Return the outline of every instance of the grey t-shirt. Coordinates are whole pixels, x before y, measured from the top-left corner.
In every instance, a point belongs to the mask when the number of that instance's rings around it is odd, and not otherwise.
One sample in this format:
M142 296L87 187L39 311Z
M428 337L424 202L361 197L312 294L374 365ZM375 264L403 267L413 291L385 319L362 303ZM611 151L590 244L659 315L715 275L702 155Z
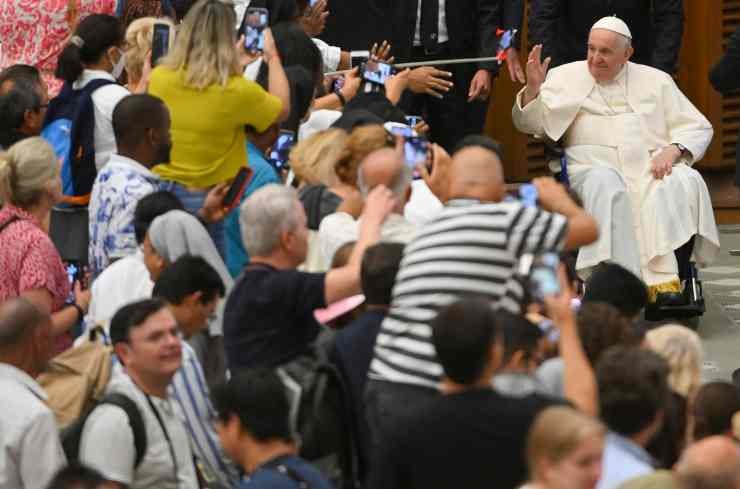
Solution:
M187 432L177 412L178 406L169 399L163 399L151 396L152 403L159 413L171 440L177 465L177 482L175 478L175 467L170 447L159 423L144 394L123 371L116 371L109 384L106 393L122 393L136 402L144 421L147 439L147 450L138 468L134 469L135 455L134 437L125 412L117 406L101 405L92 412L85 424L80 444L79 457L80 462L97 470L107 479L128 485L132 489L199 489Z

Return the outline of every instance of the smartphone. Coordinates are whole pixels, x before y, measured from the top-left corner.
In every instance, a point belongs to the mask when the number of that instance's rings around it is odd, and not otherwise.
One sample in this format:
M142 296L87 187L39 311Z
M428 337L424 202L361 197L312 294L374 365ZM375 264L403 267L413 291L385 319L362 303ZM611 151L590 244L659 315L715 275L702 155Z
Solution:
M413 170L413 178L416 179L422 178L417 169L418 164L424 164L429 160L430 145L428 140L422 136L413 136L409 137L406 137L404 143L404 154L405 164Z
M417 136L416 132L412 128L407 125L393 122L387 122L384 126L389 132L395 136L400 136L404 138L408 138L412 137Z
M289 154L295 142L295 132L288 130L281 130L276 142L270 152L269 157L269 161L278 172L278 173L289 169Z
M245 48L248 52L255 53L260 53L264 51L264 30L267 28L269 19L269 12L266 8L251 7L246 10L244 21L245 27Z
M74 284L78 282L84 287L85 270L79 261L73 260L64 261L70 287L70 292L66 302L75 302Z
M423 122L423 118L420 116L414 115L410 115L405 117L407 123L410 127L414 128L418 125Z
M340 90L344 87L345 81L345 77L341 76L337 78L332 82L332 92L336 92Z
M157 65L162 58L168 54L171 44L171 26L168 24L159 22L154 24L153 29L152 43L151 60L151 64L153 67Z
M378 85L384 85L387 80L395 73L393 66L387 63L374 60L368 60L363 66L361 70L363 80Z
M350 67L353 68L359 66L361 66L369 60L370 56L369 51L350 51Z
M241 167L234 178L223 200L223 206L228 208L232 207L240 202L242 196L245 191L252 176L252 170L248 167Z
M519 188L518 192L519 196L519 199L525 207L537 207L538 195L537 189L534 185L530 184L522 184Z
M542 253L532 257L528 278L530 292L533 299L538 302L542 303L545 297L560 294L561 290L558 274L558 268L561 261L557 253Z

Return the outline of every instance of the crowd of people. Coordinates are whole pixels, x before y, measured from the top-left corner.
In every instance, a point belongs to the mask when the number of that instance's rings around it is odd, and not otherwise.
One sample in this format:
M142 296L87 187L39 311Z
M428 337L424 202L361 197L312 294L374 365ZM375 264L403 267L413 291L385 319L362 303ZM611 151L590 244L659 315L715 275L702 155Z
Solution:
M555 8L573 9L573 2L534 2L530 21L535 43L524 67L518 62L523 1L423 1L374 6L394 17L392 32L360 53L318 40L329 15L327 0L71 0L63 6L65 21L43 16L62 13L57 6L29 20L20 14L13 28L6 19L24 3L12 0L0 8L0 305L0 489L215 489L502 488L507 489L740 488L740 382L702 382L703 350L698 334L679 320L650 321L652 315L704 311L695 268L712 262L720 246L705 183L691 165L702 158L713 128L665 73L675 70L682 9L659 0L652 21L626 1L622 19L603 16L598 7L558 21ZM552 175L539 177L520 187L507 185L500 144L481 134L488 97L500 66L496 61L398 70L381 83L365 78L358 56L370 63L497 55L497 30L515 34L505 62L511 80L524 84L509 112L516 127L561 151ZM269 11L259 51L246 49L248 7ZM571 38L552 35L556 25L575 23ZM650 21L661 26L653 43L645 41ZM170 35L160 59L161 31Z

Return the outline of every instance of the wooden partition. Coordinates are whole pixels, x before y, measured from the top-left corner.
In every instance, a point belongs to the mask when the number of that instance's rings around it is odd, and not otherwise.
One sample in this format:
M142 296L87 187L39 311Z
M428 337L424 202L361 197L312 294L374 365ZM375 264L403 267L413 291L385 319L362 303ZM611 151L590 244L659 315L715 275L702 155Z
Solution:
M722 55L728 38L740 24L740 0L685 0L685 27L677 81L683 91L711 122L715 131L714 139L705 157L697 168L704 170L721 170L735 168L735 147L740 129L740 93L724 97L714 90L708 80L708 72ZM511 82L506 67L502 66L489 107L486 128L486 133L503 144L505 153L505 173L507 181L524 181L538 175L547 173L542 146L516 130L511 122L511 109L516 92L521 88L520 84ZM521 60L523 67L526 60L527 51L522 49ZM526 14L523 29L523 39L527 39Z

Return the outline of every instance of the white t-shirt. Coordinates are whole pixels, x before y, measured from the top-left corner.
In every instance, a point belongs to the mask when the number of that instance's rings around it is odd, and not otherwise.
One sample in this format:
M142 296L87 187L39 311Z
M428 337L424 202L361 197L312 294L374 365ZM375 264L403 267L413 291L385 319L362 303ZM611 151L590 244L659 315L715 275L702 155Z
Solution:
M112 126L112 119L113 111L120 100L131 93L124 87L117 84L110 84L99 88L93 92L91 97L94 105L95 126L94 137L96 167L98 171L106 164L111 154L115 152L117 148ZM97 79L106 79L115 81L112 75L106 71L85 69L79 79L74 82L73 89L81 89L91 81Z
M135 453L134 437L125 412L117 406L103 405L96 408L91 414L85 424L80 444L79 455L80 462L97 470L107 479L128 485L132 489L199 489L187 432L181 421L182 416L176 403L168 399L150 397L162 420L172 443L177 467L177 482L175 478L175 467L170 446L154 413L143 392L136 387L130 377L118 369L113 376L105 393L122 393L136 402L144 421L147 439L147 450L138 468L134 469Z

